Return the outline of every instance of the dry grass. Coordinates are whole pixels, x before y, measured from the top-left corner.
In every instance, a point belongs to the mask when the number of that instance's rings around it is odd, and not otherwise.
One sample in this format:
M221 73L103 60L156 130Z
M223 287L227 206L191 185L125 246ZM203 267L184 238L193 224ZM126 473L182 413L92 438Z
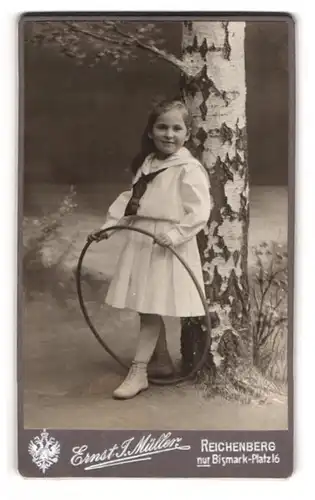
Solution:
M287 381L288 372L287 359L288 337L288 315L287 306L288 284L288 257L287 248L274 242L268 243L263 243L255 249L256 265L250 279L251 303L251 317L253 348L253 363L261 372L274 380L283 383Z
M208 398L220 396L229 401L237 401L243 404L248 404L252 403L261 404L266 404L272 401L282 402L286 401L287 391L286 385L278 382L265 375L256 367L247 362L238 364L238 366L226 371L217 371L215 377L206 372L200 374L196 383L196 387L203 392L204 396Z

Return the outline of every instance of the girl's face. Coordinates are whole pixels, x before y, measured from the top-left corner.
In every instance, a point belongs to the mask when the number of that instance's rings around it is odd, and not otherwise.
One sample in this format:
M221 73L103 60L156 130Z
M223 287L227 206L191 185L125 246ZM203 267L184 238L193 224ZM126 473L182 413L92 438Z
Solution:
M181 111L177 109L173 109L161 114L156 120L149 136L153 141L158 152L162 153L162 155L168 156L178 151L182 147L189 137L189 134L182 115Z

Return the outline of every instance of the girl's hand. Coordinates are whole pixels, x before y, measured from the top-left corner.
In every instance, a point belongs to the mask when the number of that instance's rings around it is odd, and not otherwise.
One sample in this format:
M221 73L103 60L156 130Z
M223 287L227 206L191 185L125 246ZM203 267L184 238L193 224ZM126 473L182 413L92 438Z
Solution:
M165 246L167 247L172 245L172 241L170 237L164 233L157 233L159 234L155 235L155 242L163 246Z
M109 237L107 232L102 234L101 235L102 231L98 229L89 234L87 238L87 241L90 242L94 241L97 242L101 241L102 239L106 239Z

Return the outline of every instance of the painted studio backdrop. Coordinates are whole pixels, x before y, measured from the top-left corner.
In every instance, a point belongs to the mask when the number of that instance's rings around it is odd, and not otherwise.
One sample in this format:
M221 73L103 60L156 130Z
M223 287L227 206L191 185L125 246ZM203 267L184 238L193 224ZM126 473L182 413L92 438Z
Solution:
M288 332L287 309L287 217L289 83L288 62L288 26L286 22L187 22L124 23L78 22L25 22L23 33L23 99L24 103L23 172L23 264L22 359L24 427L108 429L287 429L287 352ZM88 234L103 224L109 206L121 191L128 189L131 181L131 161L138 151L150 108L161 98L182 97L195 115L192 148L209 172L214 206L208 230L199 236L199 250L202 255L206 292L213 323L212 344L207 365L194 381L177 386L153 387L128 403L113 401L110 395L124 373L119 365L102 350L90 333L79 309L74 277L78 257ZM132 360L138 329L138 316L130 311L118 311L104 304L104 298L121 246L121 235L116 235L106 241L91 246L84 263L84 296L91 315L100 333L125 362ZM179 370L188 370L198 355L201 325L191 321L182 322L168 318L166 322L170 352Z

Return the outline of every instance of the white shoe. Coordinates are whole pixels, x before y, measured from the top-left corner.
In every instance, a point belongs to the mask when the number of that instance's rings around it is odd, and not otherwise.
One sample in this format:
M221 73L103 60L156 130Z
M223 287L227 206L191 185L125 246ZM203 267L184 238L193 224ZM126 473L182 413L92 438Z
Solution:
M130 399L134 397L141 392L148 389L147 367L147 363L135 362L133 361L128 373L125 379L121 385L113 392L113 398L118 399Z

